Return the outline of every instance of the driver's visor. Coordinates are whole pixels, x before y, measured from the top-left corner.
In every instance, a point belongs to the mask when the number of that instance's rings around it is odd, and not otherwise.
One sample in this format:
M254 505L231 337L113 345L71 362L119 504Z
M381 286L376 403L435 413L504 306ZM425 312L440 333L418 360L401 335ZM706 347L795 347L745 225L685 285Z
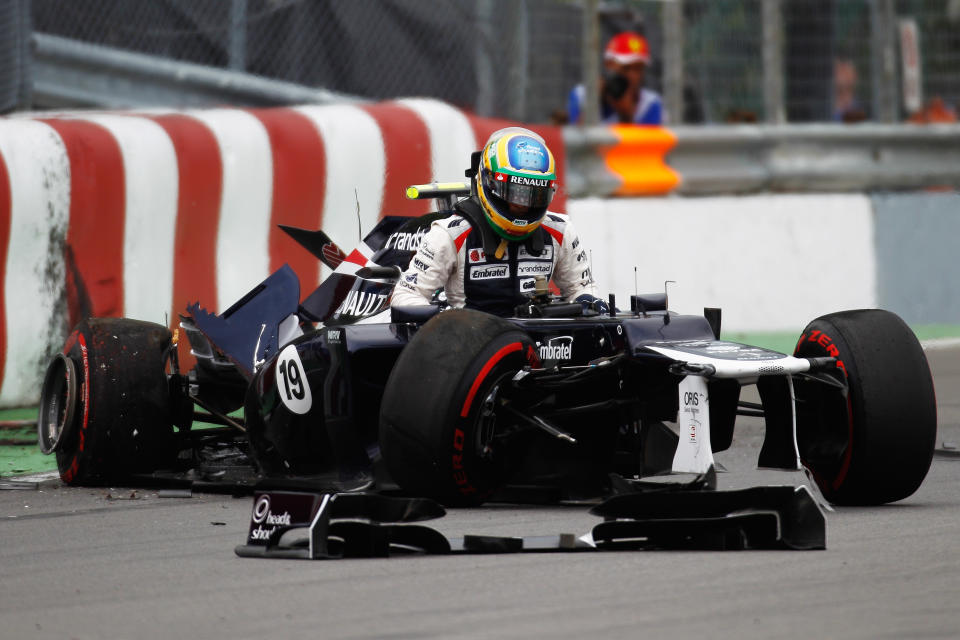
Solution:
M501 199L511 204L524 206L534 209L545 209L551 201L556 190L556 180L549 177L544 178L519 176L503 172L485 170L487 189Z

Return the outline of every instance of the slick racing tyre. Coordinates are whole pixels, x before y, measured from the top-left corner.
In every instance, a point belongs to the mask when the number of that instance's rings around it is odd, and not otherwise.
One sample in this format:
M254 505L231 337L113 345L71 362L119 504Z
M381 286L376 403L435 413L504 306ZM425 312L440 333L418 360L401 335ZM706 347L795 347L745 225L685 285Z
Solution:
M514 325L498 317L472 310L450 310L440 314L419 330L400 355L389 377L381 405L380 442L383 459L394 480L407 492L436 499L450 506L467 506L480 504L505 482L515 468L523 446L518 442L508 443L498 438L511 426L507 419L495 412L499 397L514 374L525 366L539 364L532 340Z
M859 310L834 313L815 319L806 327L797 344L795 355L802 357L832 356L838 359L835 377L846 381L849 391L845 397L840 387L800 378L796 382L798 447L803 464L811 470L824 496L832 503L846 505L872 505L896 501L912 495L921 484L931 464L937 430L936 405L932 379L924 353L914 334L897 315L881 310Z
M82 321L69 337L62 353L51 361L43 384L38 428L41 449L55 452L59 471L64 483L75 485L92 485L121 480L133 473L146 473L175 462L176 452L171 416L170 399L165 369L171 346L171 335L168 329L157 324L127 319L93 319Z

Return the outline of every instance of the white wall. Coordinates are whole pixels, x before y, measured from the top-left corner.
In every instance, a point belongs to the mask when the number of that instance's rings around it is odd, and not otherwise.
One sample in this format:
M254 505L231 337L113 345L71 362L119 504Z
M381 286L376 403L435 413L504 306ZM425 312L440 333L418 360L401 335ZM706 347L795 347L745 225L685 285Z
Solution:
M600 291L616 293L619 308L629 308L629 295L634 293L634 266L640 292L662 291L664 280L676 280L670 287L670 308L681 313L701 314L703 306L722 307L725 331L799 331L813 317L834 311L877 306L872 208L867 197L859 194L817 195L768 195L700 198L586 199L568 201L568 210L587 248L592 250L594 272Z

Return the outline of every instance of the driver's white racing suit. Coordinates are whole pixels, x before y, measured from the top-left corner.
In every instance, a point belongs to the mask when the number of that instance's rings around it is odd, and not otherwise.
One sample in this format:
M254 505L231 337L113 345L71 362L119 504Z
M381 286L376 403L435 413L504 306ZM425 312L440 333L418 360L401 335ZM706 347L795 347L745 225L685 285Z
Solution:
M537 275L552 279L566 301L593 301L596 294L587 252L582 245L569 217L563 214L548 212L542 223L532 235L522 241L509 242L505 253L500 260L493 255L500 239L473 215L473 223L458 204L457 213L433 223L395 288L391 303L392 307L429 304L438 290L444 289L449 306L478 309L502 316L508 316L533 292Z

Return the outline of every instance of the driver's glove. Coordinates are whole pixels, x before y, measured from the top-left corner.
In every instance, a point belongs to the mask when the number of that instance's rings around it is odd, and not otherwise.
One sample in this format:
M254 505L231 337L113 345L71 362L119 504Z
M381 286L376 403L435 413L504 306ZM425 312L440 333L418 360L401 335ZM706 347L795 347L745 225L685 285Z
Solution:
M589 294L582 294L574 300L581 304L584 312L591 310L599 314L609 314L609 305L602 299Z

